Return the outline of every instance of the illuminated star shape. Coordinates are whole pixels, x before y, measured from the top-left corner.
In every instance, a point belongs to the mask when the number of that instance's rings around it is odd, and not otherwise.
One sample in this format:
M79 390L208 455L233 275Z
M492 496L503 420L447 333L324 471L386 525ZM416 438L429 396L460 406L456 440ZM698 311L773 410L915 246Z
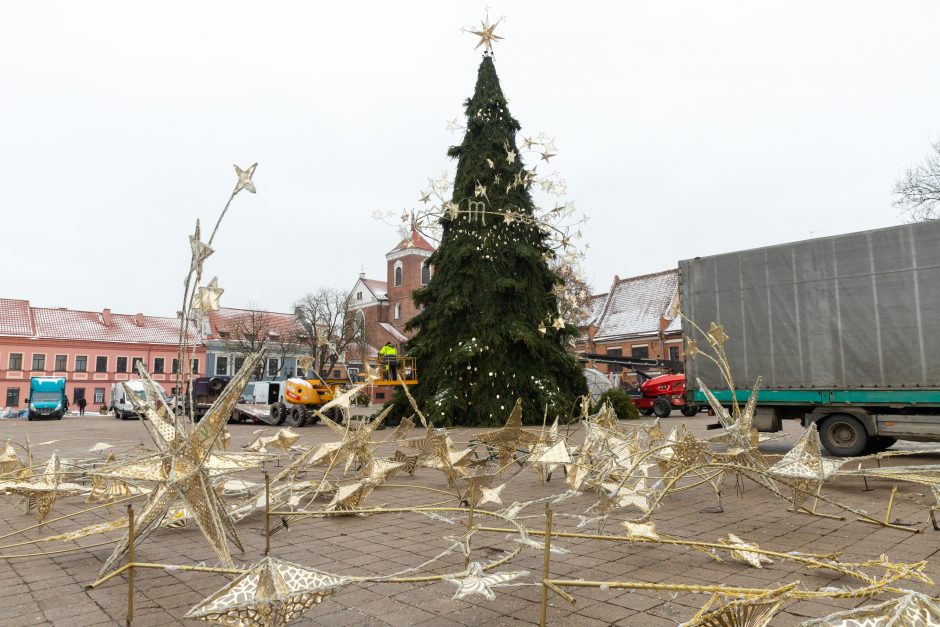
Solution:
M234 165L238 178L233 194L236 194L243 189L247 189L250 193L256 193L256 189L251 179L257 166L256 162L245 170L242 170L239 166Z
M524 138L523 141L523 145L526 150L531 149L534 144L538 143L531 138Z
M402 223L406 223L410 220L410 215L407 209L403 209L401 216L400 215Z
M419 194L419 201L426 204L430 201L430 194L429 192L421 191Z
M482 487L480 489L482 497L476 506L480 506L490 502L501 505L502 504L501 497L501 492L505 487L505 483L494 488Z
M493 54L492 44L504 38L496 35L494 31L503 18L500 18L496 23L490 24L488 15L481 23L481 30L477 31L472 30L464 31L478 36L480 39L477 45L474 49L478 49L482 45L486 53Z
M200 287L193 307L204 313L219 311L220 307L220 296L224 293L224 289L218 287L218 281L217 277L213 277L212 281L205 287Z
M486 192L486 187L482 185L478 182L476 182L474 192L475 197L485 196Z
M565 325L565 320L561 317L557 317L552 324L552 326L556 329L563 329Z
M711 322L707 335L710 343L716 346L722 346L730 337L725 333L723 325L716 324L715 322Z
M553 184L550 180L546 179L544 179L539 182L540 188L541 186L542 191L549 192L552 188Z
M455 118L447 122L446 130L453 132L457 130L461 130L464 128L459 122L459 118Z
M544 150L541 154L541 159L547 162L553 157L557 155L557 153L552 153L547 150Z
M514 454L518 445L530 445L538 443L540 439L538 435L522 428L522 399L517 399L516 403L504 426L499 429L479 434L476 438L480 443L490 445L497 449L501 465L514 460Z
M511 150L507 151L507 162L512 165L515 161L516 157L517 156L515 151Z

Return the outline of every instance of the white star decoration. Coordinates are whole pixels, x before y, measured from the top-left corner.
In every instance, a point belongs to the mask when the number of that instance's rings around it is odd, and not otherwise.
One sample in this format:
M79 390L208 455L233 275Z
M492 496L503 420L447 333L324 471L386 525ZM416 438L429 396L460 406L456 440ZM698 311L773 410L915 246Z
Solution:
M256 193L256 189L251 179L257 166L256 162L245 170L242 170L239 166L234 165L238 178L233 194L239 193L242 189L246 189L252 193Z

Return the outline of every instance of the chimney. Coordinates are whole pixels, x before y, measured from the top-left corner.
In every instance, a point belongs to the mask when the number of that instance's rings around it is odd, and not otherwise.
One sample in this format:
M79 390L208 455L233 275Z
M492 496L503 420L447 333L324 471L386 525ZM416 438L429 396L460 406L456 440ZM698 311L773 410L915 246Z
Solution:
M108 308L104 308L102 314L102 320L105 327L110 327L112 322L111 315L111 310Z
M141 313L137 313L135 316L134 321L135 325L139 327L143 327L144 325L144 315Z

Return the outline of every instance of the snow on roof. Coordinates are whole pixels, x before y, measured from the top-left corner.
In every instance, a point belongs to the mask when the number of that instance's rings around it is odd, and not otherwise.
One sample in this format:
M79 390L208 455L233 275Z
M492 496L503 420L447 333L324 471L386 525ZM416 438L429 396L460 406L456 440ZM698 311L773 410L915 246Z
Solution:
M208 314L212 336L220 337L222 333L232 334L240 329L244 329L250 332L262 330L254 327L266 326L268 331L286 339L304 331L302 326L294 314L256 310L223 307L216 311Z
M0 335L7 336L33 336L33 326L29 303L27 300L20 300L0 298Z
M362 278L361 281L372 293L377 299L381 300L387 298L387 282L373 279Z
M582 323L580 326L588 326L598 323L602 314L607 301L608 293L604 293L590 296L590 301L588 305L588 316Z
M678 333L682 333L681 318L677 315L670 321L668 325L664 331L665 334Z
M415 249L433 253L435 249L412 225L410 235L406 237L393 249L386 254L391 254L397 252L410 249Z
M599 321L595 341L642 334L659 333L661 318L671 316L671 307L675 300L678 287L678 270L672 269L663 272L623 279L616 279L607 299L606 306Z
M179 340L180 322L178 318L110 313L110 323L106 324L103 312L94 312L73 310L62 308L38 308L31 308L36 338L125 343L143 343L176 345ZM200 340L194 326L190 322L188 342L198 344Z
M384 322L380 322L379 325L392 336L392 337L400 342L408 341L408 338L400 332L392 325L389 323Z

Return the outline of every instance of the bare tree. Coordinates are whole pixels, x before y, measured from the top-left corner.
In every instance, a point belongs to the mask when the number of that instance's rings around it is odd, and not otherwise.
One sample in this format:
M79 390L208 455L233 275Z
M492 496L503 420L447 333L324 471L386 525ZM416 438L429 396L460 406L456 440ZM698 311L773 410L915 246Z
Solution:
M270 376L274 380L280 375L284 368L286 355L290 353L291 345L297 342L296 334L289 330L277 328L272 317L268 312L260 310L251 304L242 315L236 319L230 332L233 351L238 357L242 358L266 348L268 352L268 359L278 358L278 368L276 373L268 372L267 363L262 363L253 375L256 380L264 380L265 376Z
M588 317L591 311L591 290L577 261L564 260L556 258L550 265L553 271L562 279L563 283L557 286L554 291L558 301L559 313L563 319L579 327Z
M940 140L932 145L932 151L927 157L923 164L908 169L902 177L895 184L894 191L898 197L894 204L906 212L908 220L912 222L926 221L940 218Z
M323 376L329 372L349 349L355 347L362 351L365 340L364 327L361 316L357 316L357 311L351 308L351 294L338 290L327 288L321 288L316 292L307 294L294 304L295 314L303 330L301 343L313 359L315 369Z

